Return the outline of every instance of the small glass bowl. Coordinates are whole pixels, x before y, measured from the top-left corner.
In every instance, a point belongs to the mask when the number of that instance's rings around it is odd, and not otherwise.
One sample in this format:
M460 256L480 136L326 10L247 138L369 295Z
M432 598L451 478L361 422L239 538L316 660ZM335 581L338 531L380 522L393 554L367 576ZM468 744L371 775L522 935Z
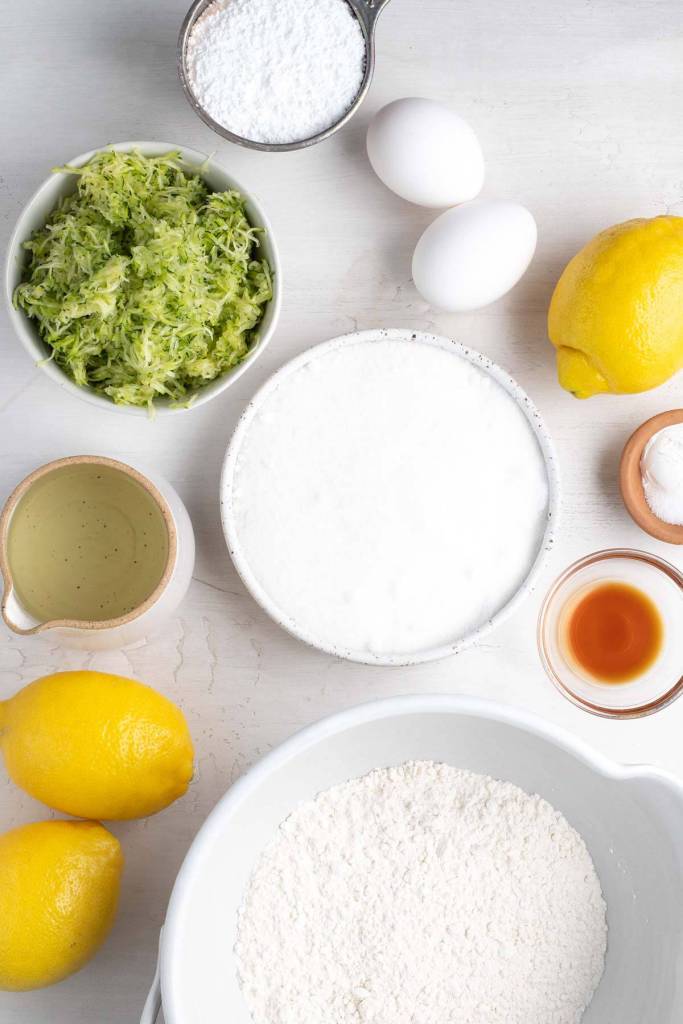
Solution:
M648 715L672 703L683 690L683 576L676 568L660 558L642 551L623 549L611 549L597 552L574 563L557 579L546 596L539 616L537 637L540 656L547 674L562 694L579 707L596 715L612 718L632 718ZM664 625L662 650L656 660L646 672L631 681L623 683L601 683L580 674L563 652L560 634L562 613L571 599L598 583L611 581L627 583L646 593L659 609Z

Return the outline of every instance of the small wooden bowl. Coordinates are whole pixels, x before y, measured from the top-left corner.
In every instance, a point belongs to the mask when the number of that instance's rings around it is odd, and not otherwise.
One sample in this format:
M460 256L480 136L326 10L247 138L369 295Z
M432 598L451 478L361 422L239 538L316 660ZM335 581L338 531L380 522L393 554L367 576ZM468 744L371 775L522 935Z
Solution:
M645 422L634 432L626 444L622 454L620 465L620 489L625 506L632 518L646 533L659 540L674 544L683 544L683 526L666 523L653 513L647 503L643 489L640 464L643 451L649 440L659 431L674 424L683 423L683 409L676 409L658 414Z

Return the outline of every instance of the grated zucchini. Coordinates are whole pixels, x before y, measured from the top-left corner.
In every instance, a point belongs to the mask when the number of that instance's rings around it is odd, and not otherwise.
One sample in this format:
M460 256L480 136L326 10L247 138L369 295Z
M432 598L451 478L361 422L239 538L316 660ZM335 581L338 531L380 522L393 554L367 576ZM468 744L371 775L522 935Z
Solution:
M45 225L23 244L31 255L24 280L15 291L14 303L37 322L40 334L58 365L78 384L108 396L115 403L153 408L154 399L165 395L175 404L188 405L197 389L241 363L257 339L256 330L272 292L270 269L266 260L258 257L259 230L249 225L242 196L236 190L212 193L199 175L184 173L177 152L155 157L105 150L81 168L65 167L56 169L78 175L77 192L61 200Z

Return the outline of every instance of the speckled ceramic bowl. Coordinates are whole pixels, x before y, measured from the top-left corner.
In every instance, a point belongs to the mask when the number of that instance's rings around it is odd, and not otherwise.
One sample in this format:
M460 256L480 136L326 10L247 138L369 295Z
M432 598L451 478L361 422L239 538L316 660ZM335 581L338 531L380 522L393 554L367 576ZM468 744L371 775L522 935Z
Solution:
M484 355L455 341L431 334L398 329L376 329L344 335L316 346L293 359L274 374L256 394L241 417L226 453L221 480L221 513L225 537L234 565L252 596L277 623L293 635L314 647L336 656L360 663L391 666L421 663L453 655L485 636L515 610L534 586L547 552L553 546L559 508L559 480L557 459L552 441L535 406L513 378ZM524 581L512 597L489 619L465 634L456 636L448 643L409 654L381 654L324 645L284 613L255 577L240 545L233 510L232 481L240 446L254 414L283 378L331 349L367 341L386 339L435 346L464 359L491 376L522 410L536 438L545 461L549 493L546 527L535 558Z

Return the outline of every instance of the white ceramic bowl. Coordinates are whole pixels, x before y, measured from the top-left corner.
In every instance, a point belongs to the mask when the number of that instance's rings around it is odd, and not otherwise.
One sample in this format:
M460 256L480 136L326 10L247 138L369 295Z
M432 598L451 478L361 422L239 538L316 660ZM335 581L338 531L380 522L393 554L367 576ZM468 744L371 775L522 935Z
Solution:
M173 888L160 945L160 986L157 978L142 1017L142 1024L154 1022L162 995L166 1024L200 1024L221 1019L248 1024L250 1017L239 988L233 951L236 935L237 911L254 864L282 820L300 804L322 790L377 768L415 759L432 759L507 780L550 801L584 837L600 878L608 909L608 948L605 975L581 1024L678 1024L683 1018L683 785L662 771L646 766L628 767L612 762L553 725L519 711L488 701L452 696L412 696L379 701L336 714L300 732L255 765L222 798L194 840Z
M533 589L546 556L554 543L560 507L558 464L553 442L534 404L515 380L488 357L453 340L423 332L384 328L351 333L314 346L287 363L271 376L257 392L240 418L227 450L223 466L220 489L222 523L227 545L234 564L247 589L266 612L283 628L304 642L325 652L355 662L390 666L416 664L454 655L482 638L509 616ZM331 349L375 339L407 341L434 346L459 356L490 375L511 397L523 412L536 438L546 465L549 493L546 527L535 559L526 578L513 596L489 619L476 628L446 644L423 650L413 654L380 654L324 645L284 614L255 577L240 546L233 512L232 481L241 444L253 417L263 402L279 385L282 379Z
M217 162L200 152L170 143L142 141L117 143L107 148L123 152L139 149L145 156L157 156L172 151L178 151L186 170L200 170L201 176L213 191L237 189L245 199L248 217L253 226L265 228L262 238L263 252L273 272L273 297L268 304L258 329L259 338L247 357L234 369L198 390L192 404L187 408L173 407L167 398L154 401L157 413L183 413L200 406L225 390L240 377L264 350L275 330L280 311L282 288L280 262L272 228L259 199L246 189ZM13 302L14 291L21 282L25 259L22 243L30 238L33 232L42 227L60 198L76 190L77 177L64 173L53 173L31 197L18 220L9 242L5 267L5 290L10 319L16 332L35 364L53 380L67 391L92 404L107 409L137 415L148 416L146 407L118 405L92 389L80 387L60 369L54 360L45 361L49 351L40 337L37 326L23 311L15 308ZM80 167L89 161L99 150L94 150L67 161L71 166Z

